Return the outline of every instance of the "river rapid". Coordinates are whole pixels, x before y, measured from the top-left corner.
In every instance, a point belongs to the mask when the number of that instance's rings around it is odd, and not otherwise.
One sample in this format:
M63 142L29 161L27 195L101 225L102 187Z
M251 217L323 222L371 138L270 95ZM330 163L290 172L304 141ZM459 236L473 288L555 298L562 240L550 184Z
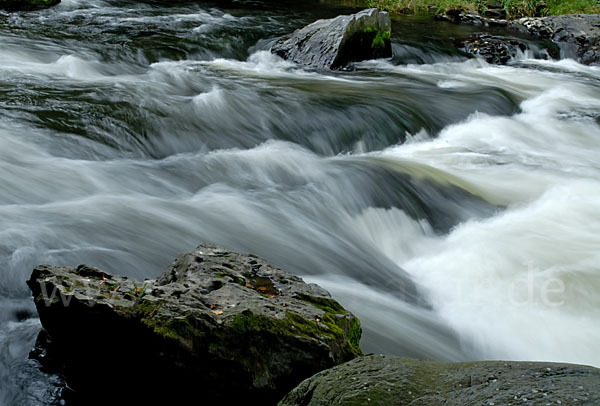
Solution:
M363 352L377 352L448 361L495 359L562 361L600 366L600 70L570 61L535 60L531 56L542 53L537 43L506 66L496 66L458 54L448 38L469 35L479 29L432 22L428 17L402 17L393 22L393 59L362 62L343 72L317 72L286 62L268 52L274 40L314 20L357 11L345 5L247 2L201 3L65 0L53 9L24 13L0 13L0 405L47 404L58 380L39 371L27 357L41 326L25 282L37 264L69 265L90 264L112 273L143 279L158 276L178 254L206 241L257 255L327 289L363 322Z

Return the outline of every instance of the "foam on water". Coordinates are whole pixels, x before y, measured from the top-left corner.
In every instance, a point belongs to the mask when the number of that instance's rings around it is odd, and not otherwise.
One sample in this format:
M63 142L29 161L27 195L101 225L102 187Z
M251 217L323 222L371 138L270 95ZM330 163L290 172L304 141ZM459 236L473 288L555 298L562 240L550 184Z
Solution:
M432 237L430 232L414 229L412 241L419 245L419 253L407 256L415 250L377 242L384 252L412 275L425 289L434 307L455 331L468 332L462 342L486 358L550 360L600 365L596 344L600 336L598 290L600 286L600 217L600 167L597 156L600 146L600 128L595 118L600 107L599 84L584 80L568 80L564 69L594 75L596 68L583 67L572 62L544 63L553 71L523 72L524 76L536 76L535 86L530 86L531 97L523 101L520 113L511 117L497 117L476 113L463 122L448 126L434 141L421 134L414 142L386 150L381 154L388 159L416 160L454 174L475 186L487 200L509 205L507 210L487 220L472 220L458 226L446 236ZM377 228L387 235L397 228L394 222L377 220ZM514 68L494 68L504 80L511 80L502 71L507 70L514 74ZM512 86L524 79L515 75Z
M429 247L429 253L401 263L422 285L427 287L435 307L446 321L458 331L469 331L464 340L476 347L487 358L549 360L600 365L596 344L600 338L600 328L597 322L599 302L597 292L600 287L599 263L600 223L597 214L600 207L600 186L598 182L574 181L569 184L552 188L537 200L526 206L510 210L489 220L468 222L458 227L447 237Z

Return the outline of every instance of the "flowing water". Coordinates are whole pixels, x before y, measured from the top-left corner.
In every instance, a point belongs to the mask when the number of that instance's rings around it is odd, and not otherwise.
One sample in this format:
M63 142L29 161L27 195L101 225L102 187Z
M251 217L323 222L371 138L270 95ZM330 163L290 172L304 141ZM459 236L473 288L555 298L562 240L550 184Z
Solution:
M204 241L260 256L327 289L363 321L363 350L440 360L505 359L566 361L600 366L600 70L570 61L534 60L539 43L504 67L462 56L452 48L449 36L467 36L476 29L415 18L398 19L393 26L394 59L363 62L344 72L316 72L279 59L267 51L275 39L314 20L355 11L347 6L258 2L200 3L64 0L58 7L39 12L0 14L0 404L45 404L58 383L56 377L44 375L27 357L40 326L25 280L37 264L73 265L87 263L113 273L146 279L160 275L176 255Z

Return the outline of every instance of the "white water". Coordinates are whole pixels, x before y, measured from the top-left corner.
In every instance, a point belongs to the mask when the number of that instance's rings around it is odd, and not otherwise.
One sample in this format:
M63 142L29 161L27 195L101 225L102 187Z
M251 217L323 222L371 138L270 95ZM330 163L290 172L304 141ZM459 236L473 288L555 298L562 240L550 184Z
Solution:
M489 219L464 222L443 238L433 238L430 232L414 227L411 244L419 249L412 255L406 255L406 247L389 245L394 231L373 233L373 238L389 257L410 273L428 292L428 296L443 319L457 331L469 332L465 343L476 348L483 357L495 359L556 360L599 366L600 317L600 165L597 158L600 147L600 129L592 117L598 117L600 99L598 89L600 69L581 66L571 61L553 62L526 61L528 66L543 65L563 72L539 72L508 68L486 67L468 70L450 74L468 86L493 73L505 86L518 88L529 98L521 104L522 113L509 117L492 117L477 113L465 121L448 127L437 138L388 149L380 154L389 159L407 159L429 165L458 176L478 188L486 199L508 205L508 209ZM385 224L394 226L402 217L380 221L378 229L386 229ZM572 74L581 75L573 81Z
M290 30L286 14L244 16L225 10L198 8L157 9L147 6L130 9L98 3L66 2L41 19L50 24L84 20L100 31L107 50L86 37L78 41L49 37L44 48L9 33L5 25L0 32L7 40L0 45L0 81L11 92L2 99L0 123L0 300L0 381L0 402L40 402L38 395L53 384L24 362L39 327L37 319L17 321L15 310L34 310L24 282L37 264L76 265L83 262L130 277L145 278L157 276L177 254L204 240L255 254L321 285L361 318L364 330L362 349L441 360L504 359L567 361L600 366L600 162L600 69L566 61L521 60L502 68L456 56L428 55L438 63L405 65L380 60L358 64L355 72L325 74L307 70L276 58L256 44ZM206 35L206 41L228 42L220 50L195 48L197 43L172 52L189 56L180 61L167 52L155 61L143 42L113 53L112 17L134 30L147 24L167 25L167 35ZM254 48L242 59L232 38L261 23L273 30L248 41Z

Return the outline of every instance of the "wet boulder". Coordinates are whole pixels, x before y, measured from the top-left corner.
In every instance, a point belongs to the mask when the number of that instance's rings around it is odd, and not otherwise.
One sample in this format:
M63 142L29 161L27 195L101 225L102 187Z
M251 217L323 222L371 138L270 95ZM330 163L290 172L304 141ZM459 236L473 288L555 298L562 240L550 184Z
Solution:
M32 10L46 8L58 4L62 0L0 0L0 9L10 11Z
M159 278L141 282L109 274L91 266L68 267L38 266L28 281L43 327L32 355L49 371L65 376L69 389L66 394L78 404L110 403L116 390L120 402L182 402L197 398L203 404L273 404L302 380L320 371L362 355L359 346L361 330L359 321L317 285L309 284L255 256L237 253L209 245L201 245L196 250L183 254Z
M304 66L320 69L336 69L341 68L351 62L373 59L391 57L392 53L390 38L391 28L391 21L388 13L377 9L371 8L352 15L339 16L335 18L326 20L319 20L294 32L291 36L281 39L274 44L271 51L283 58Z
M484 34L480 34L470 38L456 40L455 45L467 53L485 59L487 63L500 64L505 64L517 55L519 51L524 52L527 48L526 44L518 40Z
M367 405L384 405L388 406L417 405L427 406L442 405L452 406L525 404L530 405L552 405L600 404L600 369L578 365L538 362L487 361L463 363L445 363L422 361L393 356L373 355L359 358L320 373L304 381L280 402L278 406Z
M535 36L549 39L558 44L561 49L562 57L575 59L584 64L600 65L600 14L572 14L568 15L553 16L536 18L524 18L510 22L509 27Z

